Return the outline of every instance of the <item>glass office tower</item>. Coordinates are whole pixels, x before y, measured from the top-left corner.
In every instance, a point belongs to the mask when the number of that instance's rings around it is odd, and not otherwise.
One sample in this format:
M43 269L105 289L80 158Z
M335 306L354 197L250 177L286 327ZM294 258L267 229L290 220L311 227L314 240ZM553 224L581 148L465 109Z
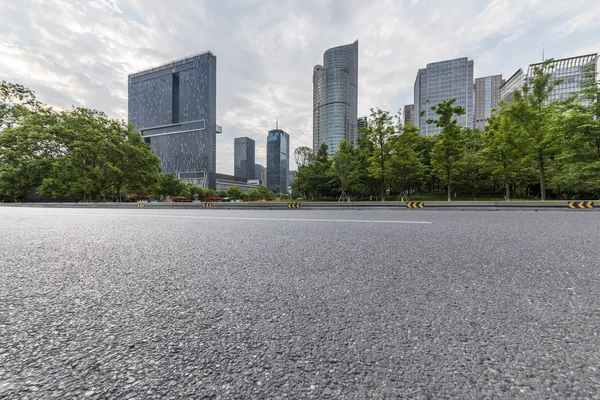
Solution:
M441 129L432 124L425 123L429 119L434 119L438 117L431 108L443 101L456 99L454 106L462 106L467 114L456 117L459 125L463 127L473 128L473 122L474 101L473 88L473 76L474 62L465 57L456 59L432 63L428 64L426 68L419 70L414 84L414 120L423 136L440 133ZM426 112L421 117L421 111Z
M259 179L255 177L255 142L253 139L246 137L234 138L234 176L244 178L248 180Z
M548 102L556 100L565 100L581 89L584 67L591 68L593 72L597 73L598 53L556 60L553 60L548 67L548 71L552 73L552 79L555 80L561 79L563 81L553 89L549 97ZM536 63L529 66L525 80L525 82L533 77L534 67L541 67L543 63Z
M496 108L501 98L501 87L504 82L501 75L494 75L475 79L474 88L475 95L474 112L474 128L484 129L488 124L487 119L492 115L492 110Z
M290 153L289 134L280 129L276 129L268 131L267 144L267 187L277 192L287 194L289 183L289 161Z
M328 145L329 154L333 155L337 150L339 144L342 140L355 141L358 136L357 122L358 70L358 40L351 44L332 48L324 53L324 65L315 65L313 72L313 150L315 154L323 143Z
M175 173L181 179L206 187L215 189L216 181L216 135L220 130L216 123L216 56L210 52L207 52L188 57L129 75L128 82L128 119L141 134L145 140L162 161L163 173Z

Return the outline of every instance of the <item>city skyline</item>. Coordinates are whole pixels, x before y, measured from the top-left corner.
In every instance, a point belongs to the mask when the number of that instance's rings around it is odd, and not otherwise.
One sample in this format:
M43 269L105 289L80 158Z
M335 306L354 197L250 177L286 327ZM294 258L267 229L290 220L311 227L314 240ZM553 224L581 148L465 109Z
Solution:
M312 146L312 68L325 49L360 39L359 115L368 115L370 108L379 107L393 112L412 102L412 89L416 71L431 62L465 56L475 61L475 77L501 74L508 78L521 67L526 72L528 65L541 61L543 50L547 58L560 59L598 52L594 21L600 17L600 3L577 0L568 4L556 1L536 2L491 1L484 4L463 3L459 6L429 1L391 4L382 3L334 2L286 2L280 7L249 7L243 2L228 5L180 3L177 14L160 2L148 2L141 6L128 2L98 2L30 4L24 14L22 3L2 3L0 13L10 22L0 27L4 41L0 43L0 79L21 83L36 91L40 100L61 108L83 106L102 110L112 117L127 119L127 75L135 71L209 49L218 55L218 77L217 108L224 133L217 138L217 172L233 173L233 137L246 136L256 140L256 162L266 164L266 142L264 132L274 127L277 115L290 134L292 150L301 145ZM226 36L214 28L224 24L230 27Z

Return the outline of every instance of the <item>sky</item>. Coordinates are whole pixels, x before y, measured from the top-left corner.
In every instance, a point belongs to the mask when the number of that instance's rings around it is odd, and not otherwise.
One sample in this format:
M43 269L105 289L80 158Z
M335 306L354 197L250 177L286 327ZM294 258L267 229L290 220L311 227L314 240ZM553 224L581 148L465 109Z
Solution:
M208 50L217 55L217 123L223 127L223 134L217 136L217 172L233 174L233 138L247 136L256 140L256 162L265 165L267 130L275 128L276 117L280 127L290 134L291 151L300 146L312 146L312 72L315 65L323 63L323 54L327 49L359 40L359 116L367 116L377 106L394 114L406 104L413 104L413 87L417 71L432 62L462 57L474 60L475 77L502 74L505 79L521 68L542 60L542 56L555 59L600 52L600 0L383 0L314 0L122 0L43 0L0 0L0 79L25 85L35 91L40 101L59 108L78 106L102 110L112 118L127 119L127 77L130 73Z

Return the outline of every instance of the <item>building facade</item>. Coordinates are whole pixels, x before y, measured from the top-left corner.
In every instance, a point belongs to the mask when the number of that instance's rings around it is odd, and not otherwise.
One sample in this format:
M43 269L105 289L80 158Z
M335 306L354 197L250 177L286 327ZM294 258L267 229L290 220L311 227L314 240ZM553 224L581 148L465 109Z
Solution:
M474 88L475 101L474 104L474 128L483 129L487 126L488 122L487 120L492 114L492 110L496 108L500 100L501 96L500 88L504 82L501 75L494 75L492 76L484 77L475 79Z
M508 79L501 85L500 90L500 100L510 104L514 102L514 90L521 90L524 84L524 79L525 75L522 69L519 69Z
M563 81L553 88L547 102L565 100L567 99L582 88L583 76L586 67L590 68L597 73L598 57L598 53L586 55L556 60L554 60L549 64L547 72L552 72L552 80L561 80ZM525 83L532 78L536 67L542 67L542 63L536 63L529 66L525 79Z
M328 145L329 154L333 155L337 150L339 143L343 140L354 141L358 138L357 117L358 95L358 40L351 44L332 48L324 53L323 65L315 65L313 72L313 149L316 153L323 143Z
M216 123L216 56L210 52L206 52L188 57L129 75L128 80L128 119L162 161L163 173L175 173L181 179L206 187L216 189L216 135L220 130Z
M260 185L266 185L266 170L263 165L257 164L255 164L255 170L254 174L255 178L254 179L260 181Z
M454 105L464 107L466 114L455 117L461 127L473 128L473 104L474 100L473 91L473 76L474 62L466 57L427 64L427 67L418 71L414 87L414 121L423 136L440 133L441 129L432 124L427 124L427 119L436 119L438 115L430 108L444 101L456 99ZM425 111L422 117L420 111Z
M252 180L255 179L255 142L253 139L246 137L234 138L234 176Z
M224 174L216 173L216 192L227 191L230 187L235 186L239 187L243 191L247 191L250 189L254 188L258 189L259 185L255 180L248 180L240 177Z
M272 190L286 194L288 193L289 179L289 161L290 153L289 134L280 129L275 129L268 132L267 143L267 187Z
M411 104L409 105L405 105L403 111L403 123L405 126L409 124L415 125L414 124L413 118L414 114L414 106L415 105Z
M363 135L364 134L364 130L363 129L367 128L368 121L368 117L364 116L365 117L359 117L357 120L357 138Z

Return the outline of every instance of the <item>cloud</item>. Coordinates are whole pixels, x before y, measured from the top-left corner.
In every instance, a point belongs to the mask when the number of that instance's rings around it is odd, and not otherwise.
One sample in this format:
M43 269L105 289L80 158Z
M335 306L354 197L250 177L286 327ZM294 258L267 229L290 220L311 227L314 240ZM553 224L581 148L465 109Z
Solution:
M291 150L302 145L312 146L312 68L322 62L323 53L329 48L359 40L359 115L367 115L370 108L379 107L394 112L412 102L414 80L418 69L431 62L465 56L475 60L475 77L497 74L507 77L517 70L539 60L543 47L547 57L560 58L577 55L576 51L597 52L599 32L596 22L600 14L600 3L583 0L562 1L556 0L463 0L450 3L440 0L381 1L339 0L294 0L267 2L261 0L217 1L110 0L46 1L23 0L19 2L0 2L0 78L24 84L35 90L42 101L64 109L73 105L101 109L112 117L127 118L127 74L209 49L217 55L217 116L225 132L218 136L217 167L219 172L233 173L233 137L248 136L256 140L256 161L265 165L267 131L275 126L275 117L291 136Z

